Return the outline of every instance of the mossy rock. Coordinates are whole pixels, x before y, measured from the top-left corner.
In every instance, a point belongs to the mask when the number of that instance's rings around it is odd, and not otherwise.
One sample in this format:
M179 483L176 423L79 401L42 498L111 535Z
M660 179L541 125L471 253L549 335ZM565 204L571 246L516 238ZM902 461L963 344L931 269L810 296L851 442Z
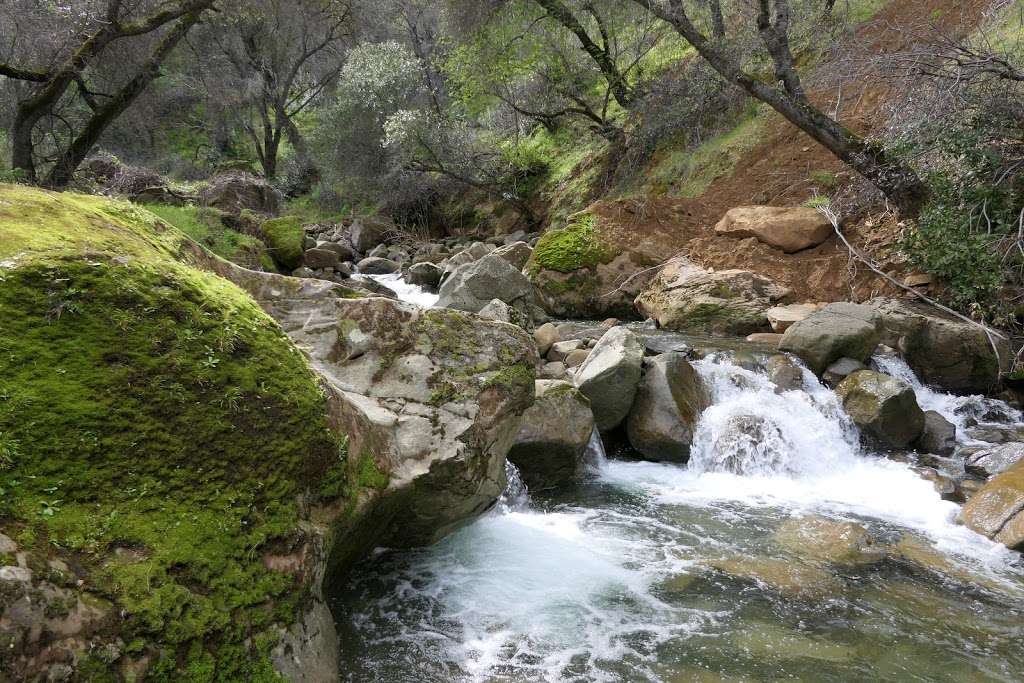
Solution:
M279 629L297 620L308 592L304 577L270 568L263 558L299 546L305 534L299 500L313 501L345 492L343 443L328 428L322 387L280 328L237 286L176 259L188 239L155 216L126 203L0 184L0 428L7 456L0 466L0 529L36 556L62 558L77 569L83 593L115 604L114 617L92 643L129 643L113 661L87 657L77 674L84 680L115 680L114 669L148 658L147 681L278 681L269 657ZM19 670L34 653L13 648L0 652L0 670L31 678L38 672Z
M267 246L275 263L285 272L290 272L300 267L303 259L305 234L301 220L296 217L282 217L263 222L261 229Z

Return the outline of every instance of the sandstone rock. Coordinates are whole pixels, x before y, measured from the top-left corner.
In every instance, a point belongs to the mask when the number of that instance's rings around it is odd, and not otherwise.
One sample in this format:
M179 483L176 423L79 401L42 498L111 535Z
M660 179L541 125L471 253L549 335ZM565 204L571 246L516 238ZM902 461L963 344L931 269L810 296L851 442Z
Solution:
M935 278L933 275L924 273L909 274L904 280L904 285L911 287L926 287L935 283Z
M969 498L961 511L960 520L969 528L1009 547L1017 549L1024 548L1024 462L1020 462L995 477Z
M567 378L567 368L565 364L561 362L549 362L542 365L538 375L541 379L547 379L562 380Z
M983 477L989 477L1003 473L1020 462L1024 461L1024 443L1012 442L979 451L969 456L965 463L966 471Z
M397 272L401 269L399 264L386 258L376 257L369 257L357 262L357 271L364 274L389 274Z
M645 350L636 335L624 327L616 327L606 332L577 373L577 386L590 401L597 426L601 431L608 431L619 425L627 416L633 403L641 375L641 367Z
M591 351L587 349L577 349L568 353L564 360L565 365L569 368L579 368L589 357Z
M868 369L866 365L860 361L850 358L842 358L830 364L826 370L822 374L822 379L826 385L833 387L837 386L841 381L851 374L858 371Z
M803 320L819 310L819 306L812 304L794 304L783 306L777 306L766 311L766 316L773 331L777 333L783 333L794 324Z
M648 460L683 463L688 460L695 428L701 414L710 404L710 398L701 378L683 354L669 353L650 359L647 363L626 423L628 437L632 446Z
M410 266L406 280L411 284L431 290L436 290L439 285L443 270L436 265L428 262L421 262Z
M776 347L781 343L783 336L782 334L774 333L756 333L748 335L745 339L746 341L756 343L770 345Z
M349 245L338 242L324 242L314 245L314 248L335 252L338 256L338 260L344 262L357 260L355 251Z
M718 224L715 229L718 234L739 239L754 237L763 243L789 253L793 253L819 245L829 238L833 233L833 228L830 222L816 209L805 207L786 207L753 206L735 208L729 211Z
M917 443L918 448L925 452L942 456L952 455L956 448L956 427L936 411L925 411L924 429Z
M522 328L528 331L532 329L532 322L524 314L498 299L494 299L489 304L479 311L478 316L482 319L512 324Z
M202 205L216 208L236 216L245 210L267 215L276 215L280 209L282 198L281 194L263 179L246 173L234 172L215 176L210 180L208 186L201 191L200 198Z
M710 563L712 567L724 573L740 579L751 581L775 591L788 598L811 599L818 599L836 594L843 587L837 577L825 568L779 559L764 557L746 557L736 556L715 560Z
M1007 339L992 335L998 350L998 358L986 333L978 327L948 315L924 303L901 300L880 299L869 302L879 318L882 334L882 342L898 350L923 383L949 391L963 393L985 393L998 383L1000 368L1007 370L1013 357Z
M836 360L846 357L863 362L868 360L881 340L881 322L874 308L868 306L846 303L833 303L787 329L779 349L799 356L814 373L820 374Z
M584 344L582 340L576 339L557 342L552 345L546 355L549 361L564 361L571 352L580 349Z
M778 546L791 554L816 561L837 565L857 565L873 563L884 558L885 552L863 526L852 522L831 520L817 515L791 519L783 523L772 536L772 541Z
M919 438L924 428L925 416L918 404L913 388L908 384L890 376L863 369L850 375L837 386L836 392L842 400L844 409L867 436L884 448L904 448Z
M557 327L552 323L546 323L536 328L534 332L534 338L536 342L539 356L546 356L551 347L557 342L561 340L561 336L558 331Z
M534 251L526 242L516 242L497 249L491 253L506 260L516 269L522 271Z
M349 235L351 243L356 250L361 253L366 253L385 242L397 229L393 223L384 219L376 218L356 218L352 223L349 229Z
M743 336L767 327L768 323L765 313L777 301L788 295L788 291L769 280L749 271L733 270L714 272L697 267L687 259L678 256L667 263L651 283L636 299L636 305L642 316L653 317L661 328L699 334L736 335Z
M524 481L531 490L543 490L571 482L582 472L586 450L594 428L594 421L589 402L584 395L569 382L562 381L540 380L536 382L536 398L534 404L524 413L520 429L507 458L517 466Z
M543 322L544 314L538 305L533 287L523 274L514 268L504 259L493 254L456 268L440 287L438 306L477 313L493 299L499 299L520 311L534 321Z
M319 248L315 248L305 252L303 256L304 262L306 267L313 270L328 269L332 269L339 264L339 256L335 251Z

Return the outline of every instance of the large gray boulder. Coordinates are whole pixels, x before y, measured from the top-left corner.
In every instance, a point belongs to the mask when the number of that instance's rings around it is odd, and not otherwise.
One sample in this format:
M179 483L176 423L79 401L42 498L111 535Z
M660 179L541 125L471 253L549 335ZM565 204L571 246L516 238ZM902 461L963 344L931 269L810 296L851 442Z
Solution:
M410 265L406 279L409 283L430 290L435 290L439 286L443 270L433 263L427 262L422 262Z
M887 375L867 370L852 373L837 386L836 392L842 400L844 409L855 423L875 444L885 448L905 448L921 436L925 425L925 415L917 402L913 388L907 383Z
M200 194L201 205L215 208L236 216L247 210L264 215L275 215L279 212L282 201L282 194L263 179L244 172L231 172L212 177Z
M936 411L926 411L924 429L917 443L918 449L927 453L943 456L953 455L957 445L956 434L956 426Z
M869 359L881 340L881 320L873 307L849 303L833 303L793 325L786 331L780 344L780 350L794 354L801 358L813 372L820 375L834 362L842 358L848 358L865 363Z
M989 477L1000 474L1020 462L1024 461L1024 443L1013 442L1000 445L978 451L969 456L965 463L966 471L985 477Z
M364 254L386 242L397 230L396 225L384 219L362 217L354 219L349 229L350 242L357 251Z
M580 390L590 401L598 429L605 433L619 425L627 416L632 406L640 379L644 352L643 344L636 335L625 327L614 327L604 334L576 373L576 383Z
M401 267L398 263L389 259L380 257L368 257L358 262L357 267L358 272L365 274L391 274L399 271Z
M533 287L525 276L502 257L489 253L486 257L457 267L440 286L438 306L477 313L495 299L499 299L535 321L543 321L545 315L537 303Z
M1013 358L1008 340L995 334L990 337L980 327L956 318L922 302L887 299L876 299L869 303L879 319L883 343L897 349L923 383L956 393L986 393L998 383L1001 370L1008 370Z
M519 429L507 458L517 466L524 481L532 491L556 487L574 481L583 470L586 451L595 426L589 400L568 381L538 380L536 384L536 400L524 415Z
M667 353L648 360L632 407L626 421L627 435L632 446L648 460L683 463L688 461L695 428L701 414L710 404L709 394L699 374L681 353Z
M496 249L493 253L509 262L516 269L522 271L534 250L525 242L516 242Z
M769 323L765 313L790 292L766 278L749 271L737 270L711 271L699 267L684 257L676 257L668 262L636 299L635 303L642 316L655 319L661 328L696 334L743 336L766 329Z

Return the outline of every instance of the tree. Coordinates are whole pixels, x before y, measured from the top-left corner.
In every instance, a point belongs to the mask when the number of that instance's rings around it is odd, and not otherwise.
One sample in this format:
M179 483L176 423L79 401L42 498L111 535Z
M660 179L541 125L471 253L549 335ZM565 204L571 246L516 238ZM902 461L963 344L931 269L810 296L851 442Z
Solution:
M51 135L47 138L53 147L50 167L42 183L54 187L64 187L70 182L77 168L99 141L104 132L160 75L161 65L192 28L201 21L204 11L213 7L217 0L179 0L175 2L149 2L129 3L122 0L108 0L97 7L86 1L77 6L57 8L56 12L64 12L65 22L77 24L64 35L73 42L54 41L40 50L37 43L31 46L35 53L24 54L24 63L19 65L11 61L0 63L0 75L23 84L16 106L11 132L12 144L12 166L30 181L39 182L37 140L42 139L39 130L41 123L59 121L66 129L64 136ZM152 43L137 62L125 66L126 71L109 93L91 83L111 49L130 41ZM75 105L81 107L82 113L73 120L62 114L60 109Z
M736 53L730 51L727 41L710 38L695 24L683 0L631 0L665 22L690 43L700 56L721 76L772 108L874 184L906 215L913 216L920 211L929 194L927 186L907 163L889 154L882 145L861 137L816 107L807 96L796 67L789 39L791 9L789 0L759 0L755 1L754 25L774 71L772 81L764 80L745 68L743 61Z
M307 185L318 175L305 141L295 120L315 103L340 71L344 60L342 48L351 14L351 6L346 0L260 0L243 3L233 12L211 25L207 37L227 62L228 73L221 72L222 65L215 62L207 69L207 87L216 92L230 92L239 97L244 113L242 124L252 143L265 176L271 180L279 174L279 160L282 142L286 139L295 151Z

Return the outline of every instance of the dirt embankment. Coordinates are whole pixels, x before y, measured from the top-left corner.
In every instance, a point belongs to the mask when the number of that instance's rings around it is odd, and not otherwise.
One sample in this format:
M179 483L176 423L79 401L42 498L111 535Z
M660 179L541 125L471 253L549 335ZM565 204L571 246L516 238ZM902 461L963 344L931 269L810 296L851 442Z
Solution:
M798 129L774 114L764 128L761 143L743 155L731 172L715 179L701 196L693 199L654 197L599 201L592 209L617 227L624 243L655 242L666 258L681 252L704 266L717 269L738 268L759 272L792 289L794 301L859 300L896 293L891 285L850 258L848 251L835 236L817 248L789 255L750 239L740 241L715 235L714 226L729 209L750 204L799 205L821 189L814 178L835 178L828 193L834 197L870 194L865 182L852 170ZM879 13L852 32L832 53L836 56L820 64L805 80L816 88L814 99L831 110L839 98L839 119L861 134L872 134L887 122L888 114L903 96L898 87L867 66L862 68L855 78L841 78L837 73L849 65L839 55L858 54L861 66L872 56L905 50L915 41L916 27L933 26L949 32L968 31L975 27L988 3L981 0L892 0ZM844 221L844 231L853 243L874 257L892 275L900 279L910 271L892 248L902 227L875 192L876 198Z

